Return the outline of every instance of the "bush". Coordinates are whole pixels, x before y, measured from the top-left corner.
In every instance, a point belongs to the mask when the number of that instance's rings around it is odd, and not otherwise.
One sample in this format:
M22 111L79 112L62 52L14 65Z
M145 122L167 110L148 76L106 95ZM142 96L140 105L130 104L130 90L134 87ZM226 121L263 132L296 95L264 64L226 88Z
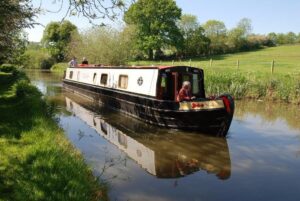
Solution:
M16 97L18 98L35 97L41 97L42 95L41 93L35 86L31 85L29 81L27 80L21 80L17 82L15 88L16 86Z
M68 63L58 63L54 64L51 68L51 70L56 71L62 71L66 70L67 66L68 68Z
M43 69L50 69L55 62L54 59L50 58L45 58L47 59L42 59L40 64L40 68Z
M10 73L15 73L13 72L17 71L17 67L15 65L9 64L3 64L0 66L0 70L1 72Z
M53 59L51 59L50 55L43 49L29 49L24 53L23 57L24 57L22 65L26 68L35 68L50 69L51 67L54 63Z

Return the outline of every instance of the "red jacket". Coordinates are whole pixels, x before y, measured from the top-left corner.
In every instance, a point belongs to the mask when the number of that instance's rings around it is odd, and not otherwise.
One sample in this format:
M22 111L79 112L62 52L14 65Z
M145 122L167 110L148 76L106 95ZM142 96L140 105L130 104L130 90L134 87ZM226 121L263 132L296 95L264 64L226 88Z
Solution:
M191 95L190 91L183 88L181 88L179 92L177 97L177 101L181 102L182 101L186 101L191 100L192 95Z

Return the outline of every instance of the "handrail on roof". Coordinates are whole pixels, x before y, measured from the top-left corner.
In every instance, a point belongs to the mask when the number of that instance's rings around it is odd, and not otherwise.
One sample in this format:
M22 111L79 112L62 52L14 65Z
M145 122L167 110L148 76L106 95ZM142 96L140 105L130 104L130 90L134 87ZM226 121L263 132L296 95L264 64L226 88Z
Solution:
M140 69L145 68L162 69L172 68L181 67L191 67L189 66L167 66L169 65L163 66L157 66L153 65L145 66L138 66L134 65L130 66L122 66L124 65L117 66L102 64L78 64L77 66L73 66L73 68L93 68L97 67L110 68L123 68Z

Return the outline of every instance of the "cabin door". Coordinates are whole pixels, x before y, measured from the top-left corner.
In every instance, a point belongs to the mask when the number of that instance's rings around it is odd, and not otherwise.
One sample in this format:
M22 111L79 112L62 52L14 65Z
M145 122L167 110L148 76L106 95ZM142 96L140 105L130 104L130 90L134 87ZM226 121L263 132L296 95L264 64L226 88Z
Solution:
M177 96L178 92L177 81L178 83L178 73L176 72L171 72L173 73L167 72L169 73L163 73L161 76L161 80L158 92L158 97L162 99L163 100L169 100L176 101Z
M178 93L180 88L178 88L178 74L177 72L173 72L172 75L172 85L173 85L172 89L174 92L173 96L173 100L176 101L177 99Z

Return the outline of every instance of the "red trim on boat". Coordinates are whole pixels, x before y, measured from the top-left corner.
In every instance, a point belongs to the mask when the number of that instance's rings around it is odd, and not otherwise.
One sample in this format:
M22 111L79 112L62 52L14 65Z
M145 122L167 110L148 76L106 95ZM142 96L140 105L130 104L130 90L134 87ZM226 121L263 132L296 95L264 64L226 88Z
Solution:
M229 99L225 96L220 97L223 99L224 104L226 108L226 110L230 115L231 112L230 103Z

